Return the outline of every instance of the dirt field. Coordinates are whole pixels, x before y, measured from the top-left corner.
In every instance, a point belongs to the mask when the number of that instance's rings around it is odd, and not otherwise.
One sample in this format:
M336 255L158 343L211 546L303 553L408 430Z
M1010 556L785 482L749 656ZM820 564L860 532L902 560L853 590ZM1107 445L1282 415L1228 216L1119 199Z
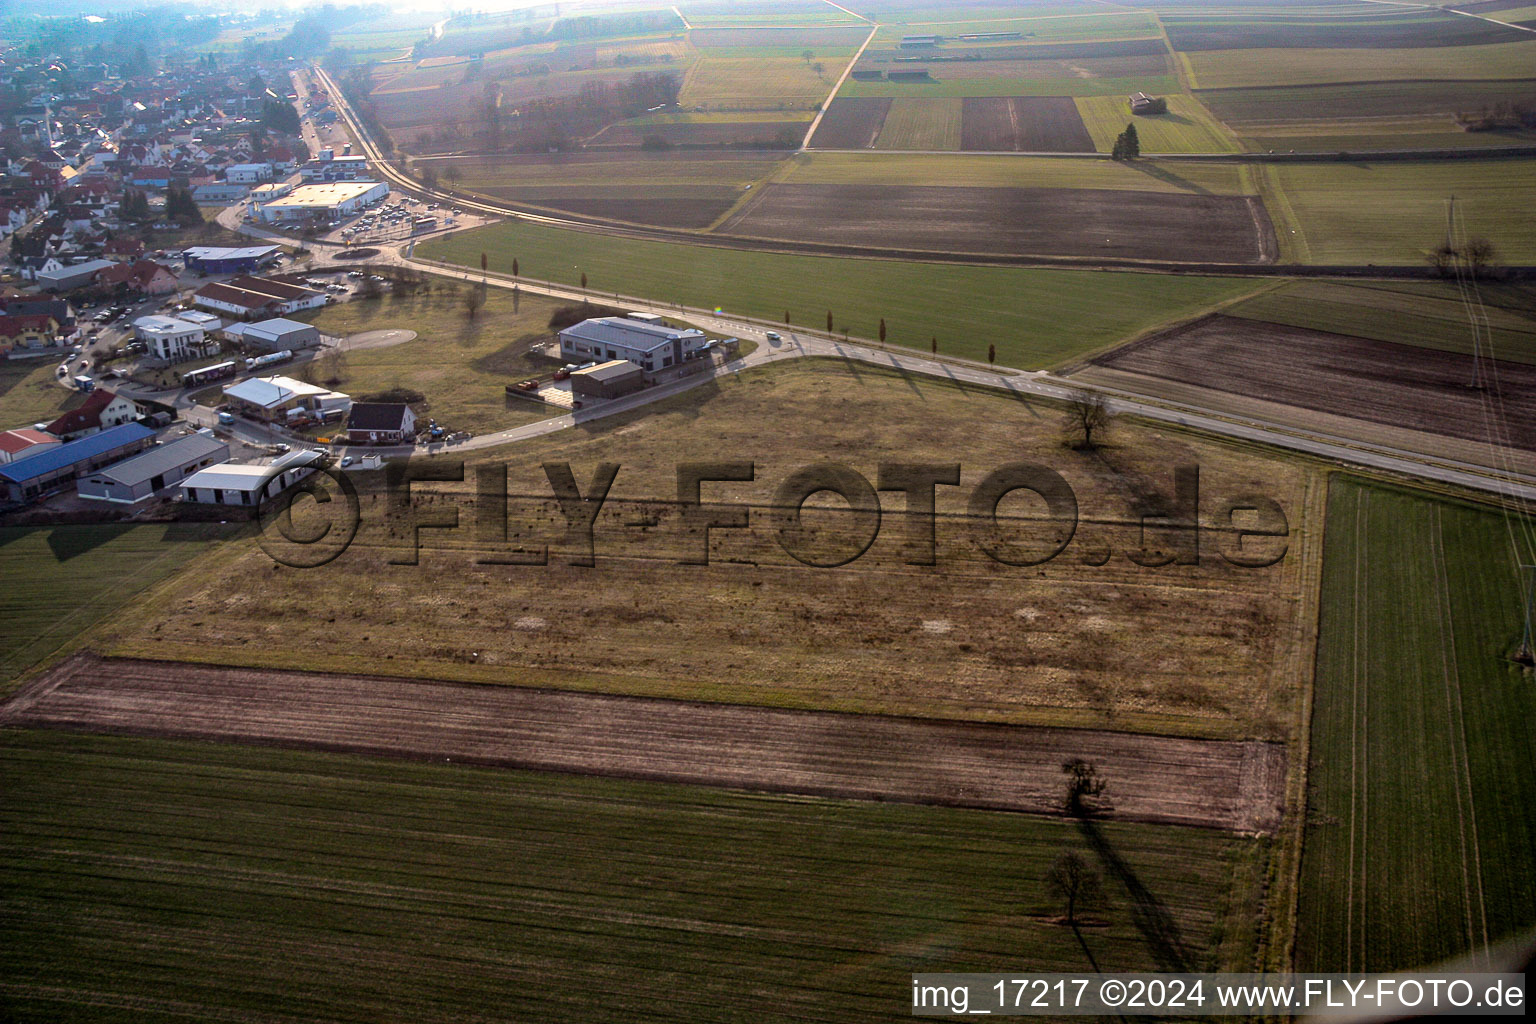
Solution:
M1281 744L1227 742L786 710L377 677L266 672L148 661L106 660L77 655L23 689L0 709L3 725L234 741L819 795L1050 813L1060 810L1063 762L1076 756L1091 760L1112 786L1106 793L1116 819L1262 831L1276 827L1282 810L1286 755Z
M706 227L729 208L735 200L735 195L704 195L664 197L635 193L650 190L614 189L612 196L572 195L559 193L514 189L503 190L487 189L481 191L496 197L595 218L620 220L641 224L665 227L698 228Z
M1398 48L1441 47L1524 41L1529 34L1474 18L1460 17L1429 9L1423 12L1408 12L1368 18L1353 17L1300 24L1278 20L1237 23L1218 18L1166 16L1162 19L1173 47L1182 51L1269 48Z
M855 25L846 27L830 26L826 28L698 28L689 33L689 42L698 47L801 47L816 50L850 50L858 47L868 35L869 27Z
M1025 253L1257 263L1274 250L1271 227L1259 201L1243 197L1079 189L777 184L764 187L761 199L729 218L719 230L731 234L861 245L991 253Z
M1071 97L980 97L963 99L961 149L976 151L1076 152L1095 152L1095 146Z
M1492 393L1470 388L1473 361L1465 355L1219 315L1213 315L1152 336L1095 360L1097 364L1122 371L1193 384L1221 391L1264 396L1268 400L1323 412L1474 441L1487 440L1484 401ZM1536 365L1500 361L1496 365L1509 442L1522 449L1536 449Z
M892 102L891 98L835 98L827 109L812 141L815 147L833 149L871 148L888 113Z
M1047 61L1109 59L1153 56L1162 57L1168 52L1160 38L1146 38L1087 42L975 46L958 41L948 45L943 52L947 56L975 54L982 62L1003 61ZM862 62L893 62L895 58L922 55L925 51L904 50L888 47L866 49Z

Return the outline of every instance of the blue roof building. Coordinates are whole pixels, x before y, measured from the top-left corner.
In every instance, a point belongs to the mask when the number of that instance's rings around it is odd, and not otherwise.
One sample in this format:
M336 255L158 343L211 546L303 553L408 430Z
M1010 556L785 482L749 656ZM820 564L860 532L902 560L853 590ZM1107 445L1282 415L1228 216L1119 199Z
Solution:
M54 490L84 474L92 472L144 451L154 443L155 432L139 423L126 423L18 460L0 467L0 485L6 498L14 502L28 501Z

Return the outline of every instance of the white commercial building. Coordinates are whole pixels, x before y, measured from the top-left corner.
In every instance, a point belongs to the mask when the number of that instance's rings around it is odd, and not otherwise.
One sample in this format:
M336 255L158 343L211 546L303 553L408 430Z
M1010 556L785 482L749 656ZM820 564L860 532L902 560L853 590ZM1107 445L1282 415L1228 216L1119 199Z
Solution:
M226 169L226 182L246 185L270 181L274 174L271 163L234 164Z
M185 479L181 485L181 495L185 501L209 504L256 507L312 473L324 457L318 453L306 449L287 453L267 463L253 464L225 463L204 469Z
M212 345L207 341L204 326L176 317L160 315L147 315L134 320L135 337L147 344L149 356L167 362L177 362L207 354Z
M287 196L262 204L257 211L260 218L267 223L287 223L317 221L332 223L386 197L390 189L386 183L361 181L303 185L295 189Z
M651 373L679 364L702 350L707 336L695 329L680 329L627 317L604 317L585 320L559 332L562 358L578 363L603 362L626 360Z
M264 378L253 378L223 387L223 396L231 411L270 422L282 422L307 415L315 419L323 419L328 414L344 414L351 405L351 396L281 375Z

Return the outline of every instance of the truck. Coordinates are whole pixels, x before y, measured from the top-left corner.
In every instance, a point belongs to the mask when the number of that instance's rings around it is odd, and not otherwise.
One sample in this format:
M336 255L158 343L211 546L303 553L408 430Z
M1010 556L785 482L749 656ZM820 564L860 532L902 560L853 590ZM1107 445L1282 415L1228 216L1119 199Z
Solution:
M288 360L294 356L292 350L286 349L244 360L245 365L248 370L270 365Z
M94 380L89 375L78 375L73 378L73 383L77 389L83 393L88 393L94 390L95 384Z

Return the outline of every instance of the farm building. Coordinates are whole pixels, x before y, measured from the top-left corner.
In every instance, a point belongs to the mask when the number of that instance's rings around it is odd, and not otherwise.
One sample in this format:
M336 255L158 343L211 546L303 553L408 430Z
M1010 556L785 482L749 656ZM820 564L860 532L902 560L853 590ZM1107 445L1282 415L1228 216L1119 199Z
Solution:
M201 469L226 461L229 454L229 444L219 440L207 429L151 448L141 454L117 463L105 469L81 476L75 488L82 498L130 504L150 498L157 492L174 485Z
M386 183L363 181L346 181L333 183L301 185L286 197L263 204L257 213L264 222L277 224L312 221L335 222L388 195L389 187Z
M905 49L910 49L934 47L942 41L942 37L937 35L912 35L902 37L898 47Z
M59 488L86 473L90 473L137 454L151 446L155 432L139 423L126 423L0 466L0 494L14 502L27 501Z
M147 344L149 357L169 362L179 362L195 356L208 354L209 345L202 326L178 317L158 315L147 315L134 321L135 337Z
M39 271L36 275L36 280L41 287L48 291L65 291L93 283L98 273L118 265L112 260L97 259L52 270Z
M1129 99L1130 110L1134 114L1148 114L1162 112L1166 107L1166 103L1143 92L1138 92L1131 95Z
M276 255L280 250L279 246L221 247L195 246L181 252L187 269L213 273L248 273L254 271L265 261Z
M628 360L647 372L654 372L683 362L703 349L706 335L695 329L679 329L656 323L648 323L625 317L605 317L585 320L559 332L562 358L578 363Z
M248 186L239 183L216 182L198 186L193 191L193 200L199 204L224 205L238 202L246 198L249 192Z
M312 473L324 457L318 453L306 449L287 453L267 463L245 464L226 462L201 470L184 480L181 485L181 495L185 501L208 504L255 507Z
M63 443L60 439L42 431L30 428L0 431L0 464L6 464L44 451Z
M142 417L142 412L134 402L105 389L94 389L82 405L65 413L46 426L46 432L68 441L88 436L117 426L135 421Z
M283 376L274 376L266 378L253 378L224 386L223 394L232 411L268 422L281 422L306 413L318 419L325 413L338 409L344 412L351 406L351 399L347 395Z
M570 378L573 395L590 398L613 399L637 390L644 384L642 368L629 360L618 359L573 372Z
M291 351L320 344L320 332L315 326L281 318L246 324L233 324L226 328L227 335L271 352L287 349Z
M353 444L400 444L411 440L415 435L415 416L409 405L402 403L355 403L351 406L347 422L347 441Z

